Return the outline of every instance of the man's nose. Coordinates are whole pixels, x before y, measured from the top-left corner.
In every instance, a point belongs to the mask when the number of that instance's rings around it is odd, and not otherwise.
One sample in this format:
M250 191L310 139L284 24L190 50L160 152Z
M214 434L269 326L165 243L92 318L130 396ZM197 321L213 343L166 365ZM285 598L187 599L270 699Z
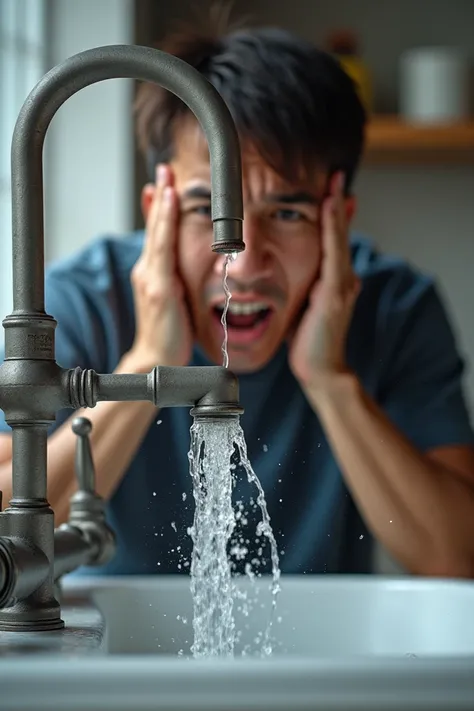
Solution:
M228 276L236 281L243 282L255 281L256 279L269 278L271 271L271 255L266 247L264 237L258 229L256 221L246 218L243 223L243 237L245 244L245 250L237 255L235 259L228 264ZM218 270L222 273L225 258L219 260Z

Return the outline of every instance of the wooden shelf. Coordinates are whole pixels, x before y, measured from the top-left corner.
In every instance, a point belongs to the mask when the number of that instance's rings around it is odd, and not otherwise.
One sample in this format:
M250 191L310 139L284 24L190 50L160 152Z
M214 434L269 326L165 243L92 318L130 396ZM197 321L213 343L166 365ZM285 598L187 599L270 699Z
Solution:
M474 164L474 121L456 124L436 125L409 123L395 116L375 116L368 124L365 163L372 164L401 164L421 164L425 163L436 164Z

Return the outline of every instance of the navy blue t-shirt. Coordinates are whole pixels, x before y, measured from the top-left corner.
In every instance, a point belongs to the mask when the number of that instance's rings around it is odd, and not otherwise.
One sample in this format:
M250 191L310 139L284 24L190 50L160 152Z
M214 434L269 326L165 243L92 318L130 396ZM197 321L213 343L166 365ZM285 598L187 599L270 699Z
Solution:
M446 315L433 280L398 259L379 254L370 243L356 236L351 241L354 268L363 281L348 338L347 359L365 388L396 425L422 451L446 445L474 444L474 438L462 392L463 365ZM261 371L239 376L241 401L246 411L241 420L251 463L262 484L281 557L282 573L371 573L373 540L349 493L321 425L289 369L284 346ZM114 574L186 573L193 548L187 529L192 523L194 509L188 457L192 419L188 409L161 409L123 479L107 504L108 519L118 537L118 551L112 562L102 568L83 572ZM46 273L46 311L57 320L56 357L61 366L91 368L100 373L112 372L133 341L135 324L130 272L142 249L142 231L123 238L107 237L95 241L80 252L51 266ZM241 477L235 496L246 502L257 494ZM197 347L191 364L209 365ZM62 411L53 429L63 423L70 412ZM10 430L1 413L0 432ZM254 527L258 519L248 521Z

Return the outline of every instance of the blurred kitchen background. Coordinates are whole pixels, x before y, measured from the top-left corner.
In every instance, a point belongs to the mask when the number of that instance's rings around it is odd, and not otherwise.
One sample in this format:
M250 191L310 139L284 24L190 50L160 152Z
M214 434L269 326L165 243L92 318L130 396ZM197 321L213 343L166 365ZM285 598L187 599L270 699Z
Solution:
M437 275L448 303L462 350L469 364L474 358L474 115L466 87L465 71L471 72L468 84L472 90L472 61L474 53L474 0L243 0L234 1L232 17L250 14L254 21L287 27L343 56L349 71L355 71L372 113L366 154L356 188L361 206L355 224L385 250L397 253ZM85 89L66 103L54 118L46 140L45 169L46 259L51 260L68 254L102 233L123 233L141 225L138 198L144 178L143 167L135 149L131 108L135 86L127 80L114 80ZM14 121L26 94L47 69L74 53L94 46L121 43L154 44L177 19L184 19L208 2L183 0L0 0L0 315L11 310L11 250L9 150ZM474 412L474 367L465 376L469 403Z

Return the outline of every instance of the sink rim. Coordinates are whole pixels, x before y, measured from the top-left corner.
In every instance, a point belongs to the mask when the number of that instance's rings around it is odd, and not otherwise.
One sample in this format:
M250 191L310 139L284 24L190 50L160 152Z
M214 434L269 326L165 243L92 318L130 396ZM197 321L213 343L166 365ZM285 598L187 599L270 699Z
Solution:
M283 574L280 579L280 586L317 586L321 588L337 588L380 589L392 591L412 590L417 591L431 591L435 588L444 590L451 588L468 591L474 595L474 580L440 577L418 577L406 575L376 575L328 574ZM146 575L68 575L62 580L61 585L64 593L69 593L76 590L81 591L88 588L110 588L119 585L126 588L144 589L189 584L190 578L189 574L164 575L157 573ZM257 579L257 585L271 584L271 575L266 575ZM252 584L247 578L242 578L245 584Z
M28 671L19 663L8 660L0 666L2 701L8 701L8 709L47 709L54 711L65 708L74 711L91 706L97 711L113 708L117 711L129 711L132 699L134 709L162 711L177 709L240 711L245 708L261 711L268 708L313 711L332 709L351 711L408 708L423 710L447 709L454 711L472 709L474 702L474 656L461 659L403 659L310 660L299 657L274 659L190 660L125 655L120 657L82 658L74 661L57 658L29 660ZM48 676L54 678L43 706L38 706L38 688L43 688Z

